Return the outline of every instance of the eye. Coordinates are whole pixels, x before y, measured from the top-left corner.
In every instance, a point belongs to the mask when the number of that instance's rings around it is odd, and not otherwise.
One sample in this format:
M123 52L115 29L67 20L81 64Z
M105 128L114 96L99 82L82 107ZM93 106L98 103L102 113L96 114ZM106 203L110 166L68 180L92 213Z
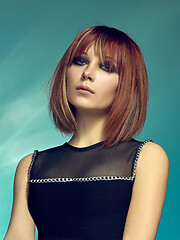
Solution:
M105 61L104 64L100 64L100 68L107 72L111 73L116 72L115 66L113 64L110 70L110 65L109 61Z
M73 60L73 64L82 66L88 63L88 62L85 58L81 57L75 57Z

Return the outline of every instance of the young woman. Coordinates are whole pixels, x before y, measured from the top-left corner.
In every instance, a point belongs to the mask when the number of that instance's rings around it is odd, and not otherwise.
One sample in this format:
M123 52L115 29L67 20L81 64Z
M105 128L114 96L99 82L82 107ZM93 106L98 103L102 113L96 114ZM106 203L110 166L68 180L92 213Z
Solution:
M76 37L60 61L54 73L50 83L50 96L49 107L55 126L64 134L73 134L71 140L62 145L41 151L37 151L24 157L18 165L14 183L14 199L11 218L5 240L33 240L35 223L38 229L38 240L82 240L87 239L96 240L151 240L155 239L165 199L168 176L169 164L168 158L163 148L149 139L141 142L132 138L140 132L145 121L148 95L148 85L146 69L141 51L135 42L125 33L116 29L105 26L94 26L84 30Z

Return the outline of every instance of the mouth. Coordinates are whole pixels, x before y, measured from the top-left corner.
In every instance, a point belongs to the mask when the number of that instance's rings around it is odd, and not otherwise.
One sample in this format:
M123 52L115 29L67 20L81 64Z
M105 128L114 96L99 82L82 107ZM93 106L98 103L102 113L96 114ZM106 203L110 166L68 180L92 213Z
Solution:
M89 93L94 94L94 91L90 88L87 86L81 85L79 86L75 89L79 91L77 92L85 93Z

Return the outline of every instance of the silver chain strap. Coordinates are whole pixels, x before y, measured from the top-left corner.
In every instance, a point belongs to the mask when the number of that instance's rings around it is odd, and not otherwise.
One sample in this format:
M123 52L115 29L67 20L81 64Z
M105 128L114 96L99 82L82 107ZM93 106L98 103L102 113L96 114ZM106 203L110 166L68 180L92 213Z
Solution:
M28 172L28 182L35 183L46 183L63 182L83 182L92 181L96 181L107 180L105 181L112 180L134 180L136 172L137 164L137 162L139 158L140 153L144 145L151 141L150 139L147 139L140 145L136 153L135 162L134 160L133 171L132 176L129 177L125 176L100 176L92 177L74 178L52 178L34 179L30 179L30 175L33 164L36 156L38 152L38 150L35 150L33 154L32 159Z

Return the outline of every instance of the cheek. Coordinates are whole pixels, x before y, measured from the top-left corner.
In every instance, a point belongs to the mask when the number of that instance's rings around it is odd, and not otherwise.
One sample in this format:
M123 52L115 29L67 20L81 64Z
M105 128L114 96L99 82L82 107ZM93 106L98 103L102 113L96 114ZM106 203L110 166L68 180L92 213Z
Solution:
M74 103L74 100L76 96L75 87L77 86L80 76L80 69L73 66L72 66L67 69L66 78L66 87L67 97L68 101L72 104Z
M106 83L104 83L101 87L101 91L104 96L105 94L107 98L109 96L110 98L115 96L116 90L117 90L118 82L118 77L114 77L116 78L108 79L107 79Z
M76 85L76 83L80 78L81 75L79 74L81 74L80 69L77 68L73 66L71 66L68 70L67 68L66 79L67 86L71 88L72 86Z
M118 84L118 78L110 78L112 79L107 79L107 81L104 81L102 85L100 86L99 87L99 94L97 94L97 97L96 102L98 102L99 107L102 108L106 108L113 103L114 100L116 95L116 92Z

